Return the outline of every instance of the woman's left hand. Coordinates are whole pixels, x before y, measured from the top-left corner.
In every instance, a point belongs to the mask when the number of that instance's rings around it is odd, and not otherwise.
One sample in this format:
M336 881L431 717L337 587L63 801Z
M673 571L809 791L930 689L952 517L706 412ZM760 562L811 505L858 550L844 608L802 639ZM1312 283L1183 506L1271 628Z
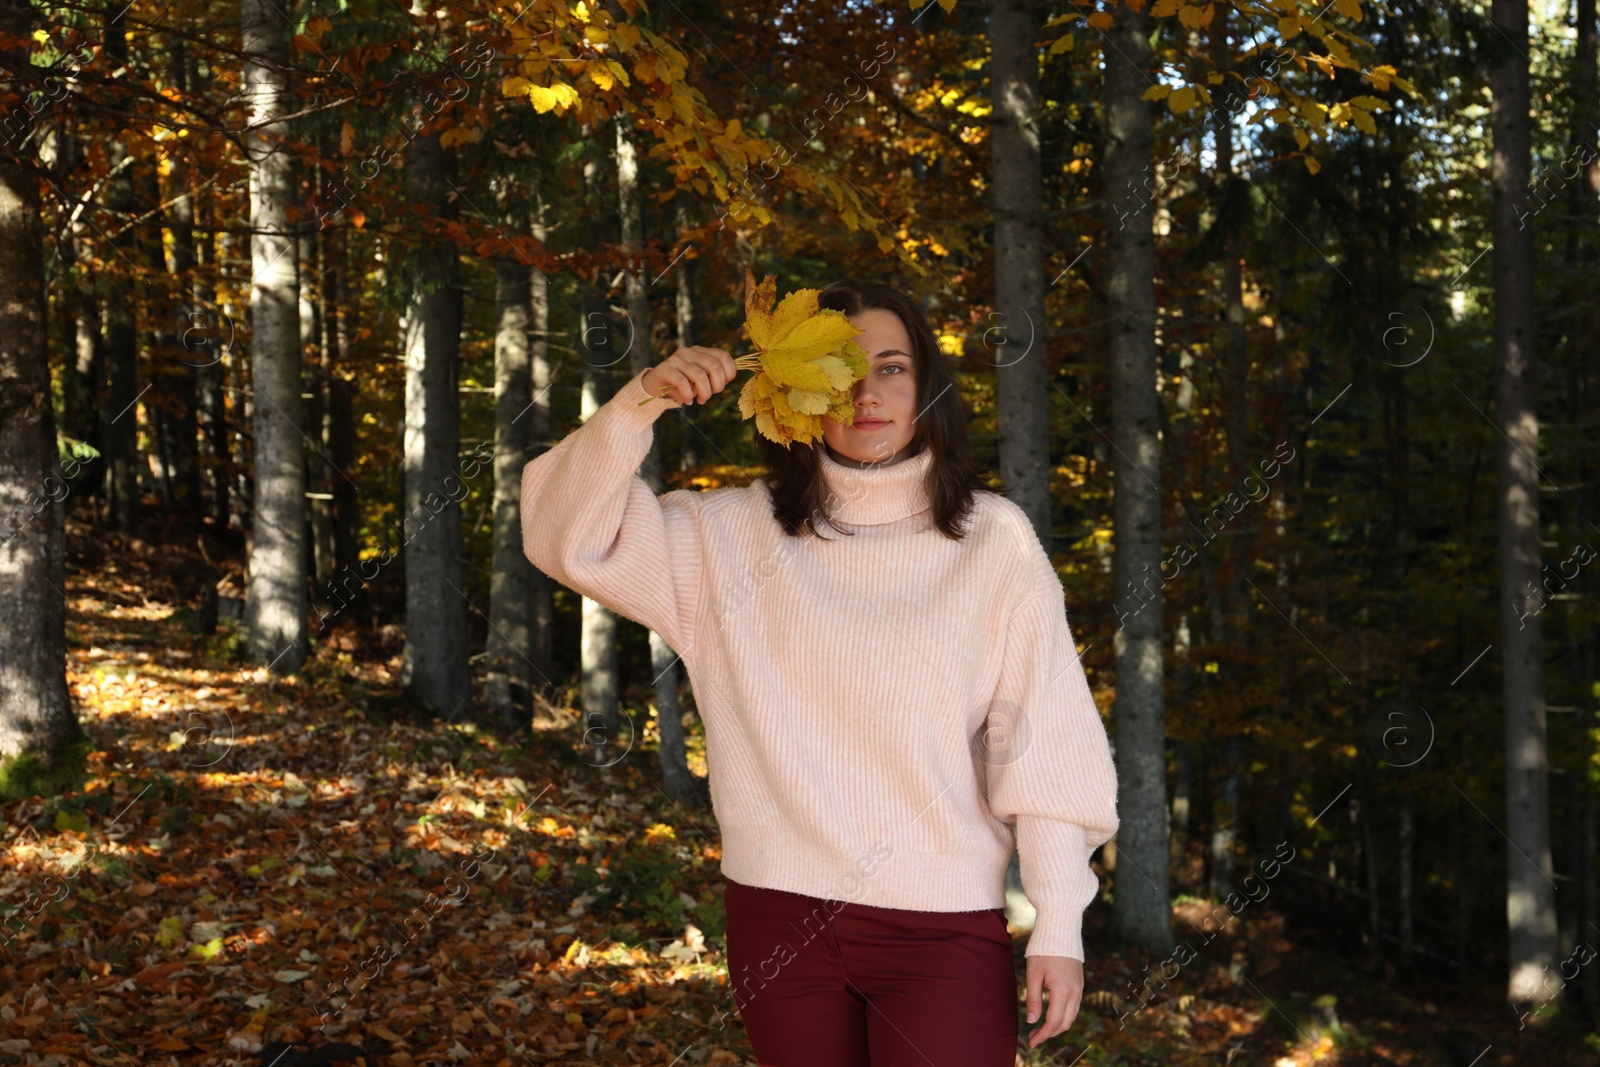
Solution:
M1043 1024L1029 1034L1028 1047L1033 1048L1049 1038L1064 1032L1070 1028L1079 1010L1084 987L1083 962L1074 958L1038 955L1026 958L1026 1002L1028 1023L1036 1021L1043 1010L1042 989L1049 988L1048 1010Z

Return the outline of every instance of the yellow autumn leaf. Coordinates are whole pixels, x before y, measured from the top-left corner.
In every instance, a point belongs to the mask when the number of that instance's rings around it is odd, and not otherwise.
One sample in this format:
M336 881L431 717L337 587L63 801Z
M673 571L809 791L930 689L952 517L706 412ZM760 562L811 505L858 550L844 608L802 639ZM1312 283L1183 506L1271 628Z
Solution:
M1335 0L1334 6L1336 10L1357 22L1362 21L1363 15L1359 0Z
M1310 139L1308 134L1302 129L1298 128L1294 130L1294 136L1298 146L1302 151L1308 146Z
M1199 29L1209 26L1214 16L1214 4L1207 4L1202 7L1196 5L1186 4L1179 9L1178 14L1180 23L1189 29Z
M1320 171L1321 167L1320 161L1316 157L1311 155L1304 156L1307 168L1310 173L1314 175Z
M796 441L809 444L821 439L823 416L830 416L848 424L854 418L850 389L869 371L866 354L852 340L859 332L843 313L818 308L818 289L795 290L777 302L775 276L769 275L759 285L747 270L746 283L746 332L758 352L735 360L736 367L759 371L743 387L738 400L742 417L754 420L759 433L787 447Z
M1102 11L1096 11L1088 16L1088 21L1090 25L1098 29L1108 29L1115 23L1112 17L1109 13Z
M534 107L536 112L542 114L552 110L559 104L555 93L548 88L531 84L526 90L530 100Z
M1151 10L1152 17L1164 18L1174 16L1182 5L1182 0L1157 0Z
M1075 43L1074 37L1071 33L1067 33L1053 42L1048 53L1052 55L1057 55L1067 51L1073 48Z
M1157 84L1152 86L1143 93L1141 99L1149 101L1158 101L1166 98L1172 93L1172 87L1164 84Z
M1370 113L1361 109L1351 108L1351 120L1359 129L1368 134L1375 134L1377 130L1375 122Z
M1278 19L1278 31L1281 39L1286 42L1299 34L1302 28L1301 20L1295 15Z
M600 64L591 64L587 72L590 79L596 87L602 91L609 91L614 87L615 80L611 72L604 66Z
M1194 107L1197 100L1197 92L1193 86L1185 86L1176 90L1167 98L1170 110L1175 114L1179 115L1183 114Z

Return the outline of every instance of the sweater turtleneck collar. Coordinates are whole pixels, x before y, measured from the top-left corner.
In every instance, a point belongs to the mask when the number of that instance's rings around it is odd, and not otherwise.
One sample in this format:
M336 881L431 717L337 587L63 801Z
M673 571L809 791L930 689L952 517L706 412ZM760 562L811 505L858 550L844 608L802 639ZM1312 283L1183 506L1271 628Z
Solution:
M828 504L833 518L840 522L855 526L884 524L897 521L930 509L933 504L926 485L933 458L931 451L924 446L915 454L886 465L851 466L836 460L824 442L819 444L820 471L829 494Z

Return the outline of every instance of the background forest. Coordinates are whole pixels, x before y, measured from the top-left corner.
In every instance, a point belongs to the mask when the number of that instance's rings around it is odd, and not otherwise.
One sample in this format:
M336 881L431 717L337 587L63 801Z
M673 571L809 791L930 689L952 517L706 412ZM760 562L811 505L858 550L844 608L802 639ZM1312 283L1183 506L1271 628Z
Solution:
M787 1L457 0L0 0L0 787L6 815L0 893L0 1063L324 1063L341 1052L374 1063L755 1064L726 988L717 839L694 696L661 638L548 581L521 556L519 472L640 370L689 343L743 350L744 274L776 273L782 292L846 277L886 281L919 298L959 374L979 465L1026 510L1063 576L1072 631L1116 748L1123 829L1096 858L1105 893L1087 915L1087 997L1075 1027L1018 1064L1574 1064L1600 1061L1600 762L1596 719L1600 220L1595 0L1430 4L1421 0ZM753 432L728 394L663 416L643 476L657 490L746 484L761 473ZM1029 909L1014 899L1019 972Z

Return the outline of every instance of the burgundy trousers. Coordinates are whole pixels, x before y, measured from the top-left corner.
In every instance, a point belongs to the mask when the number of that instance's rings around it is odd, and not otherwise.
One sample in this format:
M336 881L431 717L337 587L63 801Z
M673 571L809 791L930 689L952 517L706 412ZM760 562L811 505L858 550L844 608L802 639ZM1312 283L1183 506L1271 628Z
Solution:
M927 912L881 908L728 882L724 894L729 975L735 1003L761 1067L1013 1067L1017 1051L1019 1001L1011 938L1001 908L969 912Z

